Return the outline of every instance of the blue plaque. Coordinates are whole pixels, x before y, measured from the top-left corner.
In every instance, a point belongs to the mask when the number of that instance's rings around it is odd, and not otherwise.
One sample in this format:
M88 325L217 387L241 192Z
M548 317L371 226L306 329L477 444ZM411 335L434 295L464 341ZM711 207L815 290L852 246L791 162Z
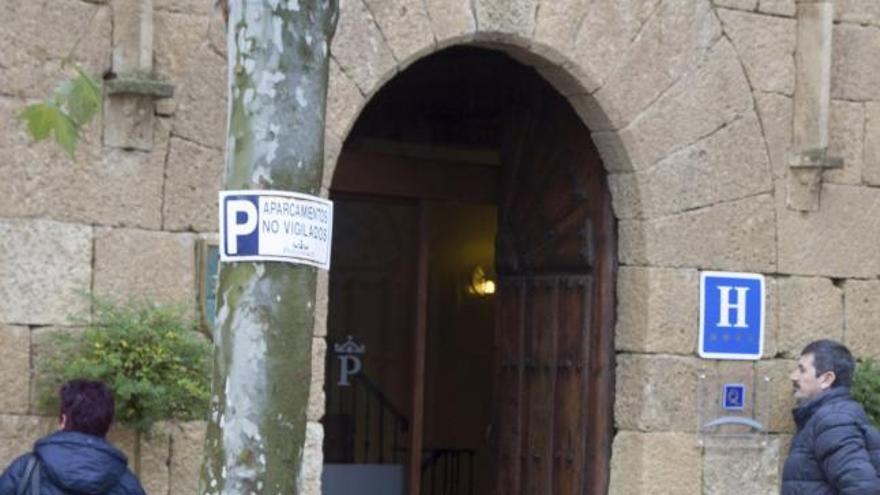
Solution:
M725 384L723 387L723 409L728 410L741 411L745 409L745 385L741 384Z
M759 360L763 351L765 284L763 275L758 274L719 272L702 272L700 284L700 316L699 355L704 358L715 359L746 360Z

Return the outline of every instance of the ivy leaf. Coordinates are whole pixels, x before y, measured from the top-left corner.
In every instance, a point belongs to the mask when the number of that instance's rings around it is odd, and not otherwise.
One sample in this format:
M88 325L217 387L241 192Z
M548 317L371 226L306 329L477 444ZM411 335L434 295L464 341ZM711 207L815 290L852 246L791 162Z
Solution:
M54 115L59 111L56 106L44 102L30 105L21 113L21 116L27 123L28 130L35 141L41 141L49 136L53 127L53 123L57 117Z
M26 121L28 129L35 141L41 141L53 133L57 142L72 158L78 141L78 132L76 124L52 101L29 105L20 115Z
M52 134L59 145L72 159L79 140L79 130L88 123L101 108L103 95L99 84L80 69L75 67L77 75L59 85L50 98L43 102L28 106L19 116L27 122L27 127L34 140L38 142Z
M74 123L67 115L59 111L57 120L55 126L54 131L56 142L67 152L71 159L73 159L75 150L78 143L79 137L77 126Z
M71 120L79 127L84 125L96 114L100 107L102 97L101 90L97 83L84 73L78 68L76 68L78 76L70 81L70 86L67 92L67 99L66 104Z

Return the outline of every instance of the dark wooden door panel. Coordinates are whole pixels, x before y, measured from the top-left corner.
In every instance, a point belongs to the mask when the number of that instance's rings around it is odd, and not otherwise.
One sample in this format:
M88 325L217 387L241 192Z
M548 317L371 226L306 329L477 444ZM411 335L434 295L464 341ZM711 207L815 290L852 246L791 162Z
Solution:
M499 366L496 381L496 406L500 411L493 435L496 439L498 461L497 466L497 493L516 495L520 493L519 465L522 455L522 426L521 403L524 367L523 350L525 300L527 296L526 287L521 279L501 279L499 283L498 313L496 321L499 331L496 332Z
M554 462L554 485L552 493L562 495L584 494L584 470L580 468L586 464L586 425L589 421L586 395L590 350L589 341L592 276L559 278L559 288L558 327L557 331L558 355L554 426Z
M522 104L511 111L502 156L502 184L500 189L499 228L496 243L496 267L500 280L497 325L500 361L495 426L498 495L606 494L612 432L614 271L614 224L604 170L587 130L565 100L545 85L527 88Z
M525 380L523 412L526 418L526 429L523 448L524 454L522 461L525 493L549 493L552 486L553 458L553 439L554 391L556 379L556 286L554 278L529 278L524 281L529 289L529 295L524 309L526 314L525 339Z

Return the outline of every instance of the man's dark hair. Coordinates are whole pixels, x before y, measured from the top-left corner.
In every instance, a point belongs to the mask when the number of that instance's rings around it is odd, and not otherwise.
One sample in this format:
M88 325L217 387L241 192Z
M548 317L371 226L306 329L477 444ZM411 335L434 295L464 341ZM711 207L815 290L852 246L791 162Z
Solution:
M817 377L824 373L830 371L834 372L836 378L832 384L832 388L840 386L847 388L851 387L855 365L854 359L851 353L847 347L840 343L829 339L821 339L809 343L803 350L801 355L813 354L814 358L814 365Z
M60 414L66 418L64 429L89 434L103 438L107 433L113 420L115 405L112 393L103 382L77 379L66 383L60 388Z

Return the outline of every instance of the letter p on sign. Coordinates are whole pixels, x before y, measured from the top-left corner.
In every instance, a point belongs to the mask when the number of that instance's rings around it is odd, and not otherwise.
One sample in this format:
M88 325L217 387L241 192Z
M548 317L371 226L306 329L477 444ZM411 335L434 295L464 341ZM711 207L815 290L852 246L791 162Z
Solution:
M700 357L714 359L759 360L763 351L765 284L763 275L746 273L714 272L702 272L700 282L700 320L699 351Z
M257 196L230 196L223 198L224 203L222 209L224 213L221 219L223 225L225 256L237 255L241 256L258 254L259 244L258 226L259 212L257 205Z

